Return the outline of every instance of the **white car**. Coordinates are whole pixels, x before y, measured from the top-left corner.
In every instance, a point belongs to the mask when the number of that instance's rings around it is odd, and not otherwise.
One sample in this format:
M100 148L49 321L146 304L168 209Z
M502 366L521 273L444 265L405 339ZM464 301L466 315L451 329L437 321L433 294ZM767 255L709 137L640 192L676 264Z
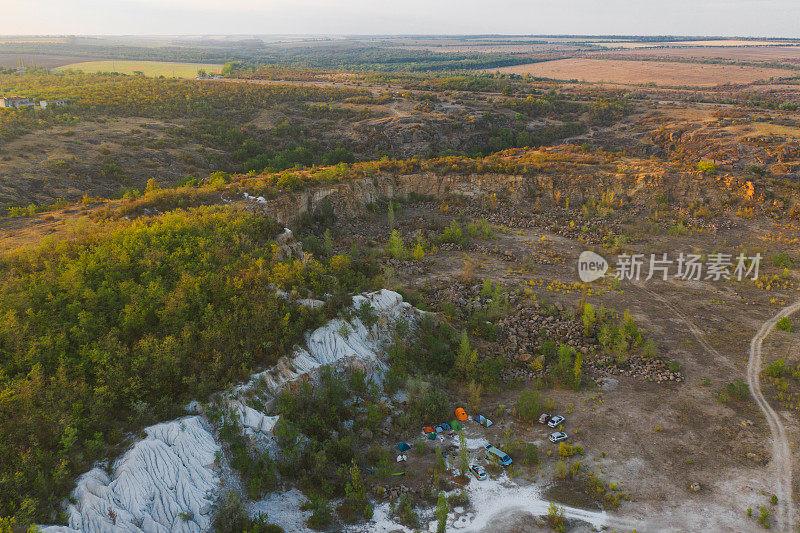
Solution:
M563 441L567 439L568 437L569 436L565 433L560 431L559 432L555 432L551 434L550 433L549 440L553 443L558 443Z
M557 427L565 421L564 417L560 415L554 415L547 421L547 425L552 428L556 428Z

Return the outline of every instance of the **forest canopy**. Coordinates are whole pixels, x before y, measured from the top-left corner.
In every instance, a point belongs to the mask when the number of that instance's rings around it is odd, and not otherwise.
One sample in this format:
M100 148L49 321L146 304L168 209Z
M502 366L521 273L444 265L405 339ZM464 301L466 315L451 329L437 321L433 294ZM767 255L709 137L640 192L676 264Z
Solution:
M218 208L202 208L190 211L175 211L153 218L113 225L102 233L67 242L49 242L34 250L21 250L2 259L0 295L0 516L16 516L20 523L59 520L59 504L78 473L119 446L127 432L178 414L185 401L200 398L250 374L254 369L272 364L302 338L303 332L320 323L331 309L310 310L276 294L276 286L302 295L343 294L371 286L369 265L357 260L321 262L309 257L287 258L273 240L282 228L263 215ZM330 298L343 304L347 298Z

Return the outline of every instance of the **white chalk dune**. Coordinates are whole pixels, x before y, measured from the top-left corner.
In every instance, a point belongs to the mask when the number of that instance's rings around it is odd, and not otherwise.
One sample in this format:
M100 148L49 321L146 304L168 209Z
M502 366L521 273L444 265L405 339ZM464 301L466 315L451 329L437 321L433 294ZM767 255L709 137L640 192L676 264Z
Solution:
M72 495L75 503L68 506L69 526L46 526L41 529L44 533L105 532L135 532L174 533L207 531L210 527L212 504L220 489L221 481L214 459L221 446L215 439L210 426L202 415L194 415L149 427L145 430L146 436L115 462L111 474L98 467L80 476ZM323 365L361 362L381 366L379 356L385 343L390 340L394 324L399 320L412 320L418 312L393 291L384 290L353 298L355 310L366 301L375 311L379 322L368 329L358 317L348 322L337 318L306 336L307 349L298 348L288 357L281 359L273 369L254 375L250 382L233 390L226 399L233 412L237 414L245 431L251 435L270 434L278 418L268 416L247 405L245 397L257 391L261 395L274 396L286 383L311 374Z
M216 452L221 449L200 416L191 416L149 427L145 430L147 435L118 460L111 475L101 468L95 468L81 476L73 493L76 503L68 506L69 526L50 526L41 529L49 533L81 531L92 532L138 531L157 532L196 532L207 530L210 525L211 495L220 483L213 466Z

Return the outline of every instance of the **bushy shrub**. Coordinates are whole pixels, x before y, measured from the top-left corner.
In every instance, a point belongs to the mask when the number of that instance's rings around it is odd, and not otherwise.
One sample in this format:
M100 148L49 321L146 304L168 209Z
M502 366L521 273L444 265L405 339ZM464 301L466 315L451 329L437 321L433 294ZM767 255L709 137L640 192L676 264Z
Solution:
M716 164L712 162L705 161L701 161L696 164L696 169L706 174L717 174L718 168Z
M521 393L516 406L516 413L519 418L528 422L538 421L539 416L544 412L552 411L555 407L555 404L552 400L542 397L539 391L534 390L532 391L524 391Z
M404 493L399 498L395 507L395 514L399 519L402 524L410 528L417 528L419 524L419 517L414 509L415 505L414 498L408 493Z
M538 465L540 461L539 457L538 448L535 443L527 443L525 447L525 454L524 458L526 464L531 465Z
M453 220L449 226L445 229L440 238L440 242L446 243L463 244L463 234L461 226L457 221Z
M775 267L791 269L795 267L794 266L795 262L790 255L784 252L782 252L771 257L771 262Z
M215 531L222 533L239 533L245 530L249 524L249 519L244 505L240 497L234 492L228 492L215 504L213 525Z
M750 394L749 387L742 379L738 379L733 382L728 384L725 390L728 396L733 399L741 400L749 398Z
M768 376L775 378L781 378L786 374L788 369L784 359L780 358L779 359L767 365L764 371Z
M776 323L776 328L782 331L791 332L793 331L793 326L791 318L787 317L783 317Z
M327 499L319 495L313 494L301 507L302 510L312 511L312 513L308 520L308 527L319 530L324 529L332 522L332 510Z
M439 387L429 387L425 393L414 401L413 409L417 418L431 424L447 419L451 414L451 403L447 394Z

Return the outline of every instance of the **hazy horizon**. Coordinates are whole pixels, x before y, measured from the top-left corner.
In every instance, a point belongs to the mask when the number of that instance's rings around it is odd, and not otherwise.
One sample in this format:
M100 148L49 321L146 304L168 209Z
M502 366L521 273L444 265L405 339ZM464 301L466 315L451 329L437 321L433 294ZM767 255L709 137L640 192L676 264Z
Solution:
M568 6L536 1L506 0L490 4L474 0L430 2L409 0L399 8L394 4L358 0L333 2L321 0L230 0L221 7L215 0L127 0L123 1L77 0L68 4L55 0L6 0L0 30L1 35L187 36L192 35L563 35L665 35L797 38L800 25L800 4L789 0L712 0L701 3L679 0L666 4L652 0L611 0L604 2L577 0Z

